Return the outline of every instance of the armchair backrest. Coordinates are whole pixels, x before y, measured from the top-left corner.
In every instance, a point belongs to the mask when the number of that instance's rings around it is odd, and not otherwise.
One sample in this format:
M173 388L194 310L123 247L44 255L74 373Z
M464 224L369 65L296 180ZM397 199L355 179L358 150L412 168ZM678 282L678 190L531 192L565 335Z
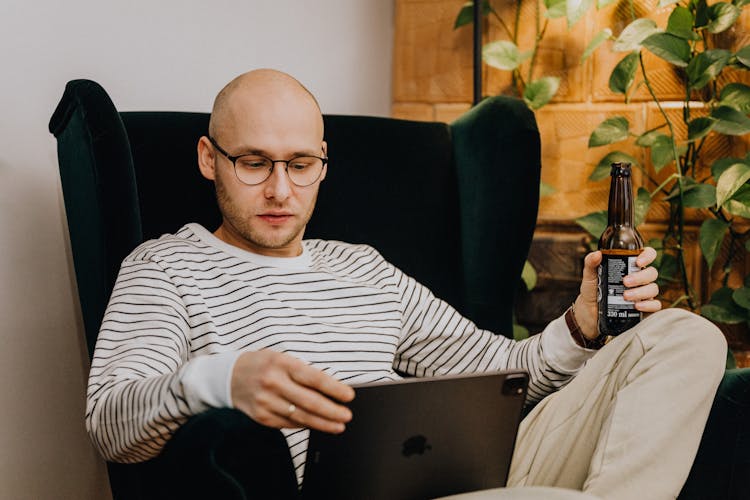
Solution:
M497 96L484 101L451 125L359 116L324 116L325 135L329 148L329 174L321 186L317 207L304 236L370 244L406 273L412 275L481 326L510 335L513 299L531 240L537 211L540 164L539 136L533 115L520 100ZM201 176L197 166L196 140L207 132L208 113L146 112L118 112L103 88L90 80L70 81L48 127L58 140L59 165L80 299L90 355L122 259L141 242L178 229L187 222L199 222L212 231L221 223L212 183Z

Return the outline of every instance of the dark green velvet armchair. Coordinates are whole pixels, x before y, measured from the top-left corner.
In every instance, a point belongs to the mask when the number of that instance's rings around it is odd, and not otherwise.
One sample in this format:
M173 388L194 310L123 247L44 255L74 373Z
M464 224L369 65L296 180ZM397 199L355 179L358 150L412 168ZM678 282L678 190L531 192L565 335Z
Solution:
M521 101L503 97L487 99L451 125L357 116L325 116L325 135L329 148L329 173L321 187L317 207L305 236L372 244L389 260L420 281L482 327L510 336L514 295L531 241L537 212L541 146L534 116ZM58 140L58 159L88 349L92 355L100 323L122 259L142 241L176 230L186 222L199 222L212 231L220 222L212 184L201 177L197 167L196 142L207 130L207 113L146 112L118 112L105 91L92 80L70 81L48 127ZM728 372L717 396L699 455L681 498L737 498L750 472L748 437L748 371ZM153 489L154 473L150 462L129 465L108 464L114 499L140 499ZM202 424L182 427L204 429L200 438L222 446L242 433L247 417L234 410L218 409L199 416ZM215 460L206 460L204 474L215 479L214 498L244 498ZM196 439L181 430L173 440Z

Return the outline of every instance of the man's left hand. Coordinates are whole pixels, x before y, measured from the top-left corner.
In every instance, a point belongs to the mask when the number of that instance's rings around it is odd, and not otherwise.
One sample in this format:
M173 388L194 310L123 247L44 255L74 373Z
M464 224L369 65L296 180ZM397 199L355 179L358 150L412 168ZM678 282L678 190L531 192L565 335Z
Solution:
M655 299L659 292L658 286L655 282L658 276L657 269L648 265L653 262L657 255L656 251L650 247L645 247L636 259L636 265L642 269L623 278L623 284L628 288L624 293L624 299L635 302L635 308L642 312L655 312L661 310L661 302ZM602 260L602 251L595 251L585 256L582 282L580 288L580 293L575 302L575 318L582 332L587 338L592 339L597 337L598 305L597 296L598 288L597 269Z

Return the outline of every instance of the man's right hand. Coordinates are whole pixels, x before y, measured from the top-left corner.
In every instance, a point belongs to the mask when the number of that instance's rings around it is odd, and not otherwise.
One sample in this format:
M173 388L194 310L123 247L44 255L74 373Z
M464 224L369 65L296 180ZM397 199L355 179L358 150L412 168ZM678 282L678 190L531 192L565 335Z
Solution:
M348 402L354 398L354 391L351 387L298 359L286 354L270 350L262 350L242 353L235 363L232 374L231 389L231 396L234 407L244 412L258 423L275 428L289 428L306 427L330 433L342 433L346 424L352 417L351 411L346 407L333 401Z

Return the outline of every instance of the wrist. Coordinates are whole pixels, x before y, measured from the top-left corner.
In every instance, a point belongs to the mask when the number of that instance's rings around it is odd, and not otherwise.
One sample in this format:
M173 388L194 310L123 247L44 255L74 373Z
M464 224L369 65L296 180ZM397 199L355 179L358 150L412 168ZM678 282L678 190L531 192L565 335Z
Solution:
M608 337L602 334L600 335L597 333L593 338L586 335L584 333L576 318L576 306L575 303L565 312L564 317L565 321L571 336L577 345L583 348L597 350L604 346Z

